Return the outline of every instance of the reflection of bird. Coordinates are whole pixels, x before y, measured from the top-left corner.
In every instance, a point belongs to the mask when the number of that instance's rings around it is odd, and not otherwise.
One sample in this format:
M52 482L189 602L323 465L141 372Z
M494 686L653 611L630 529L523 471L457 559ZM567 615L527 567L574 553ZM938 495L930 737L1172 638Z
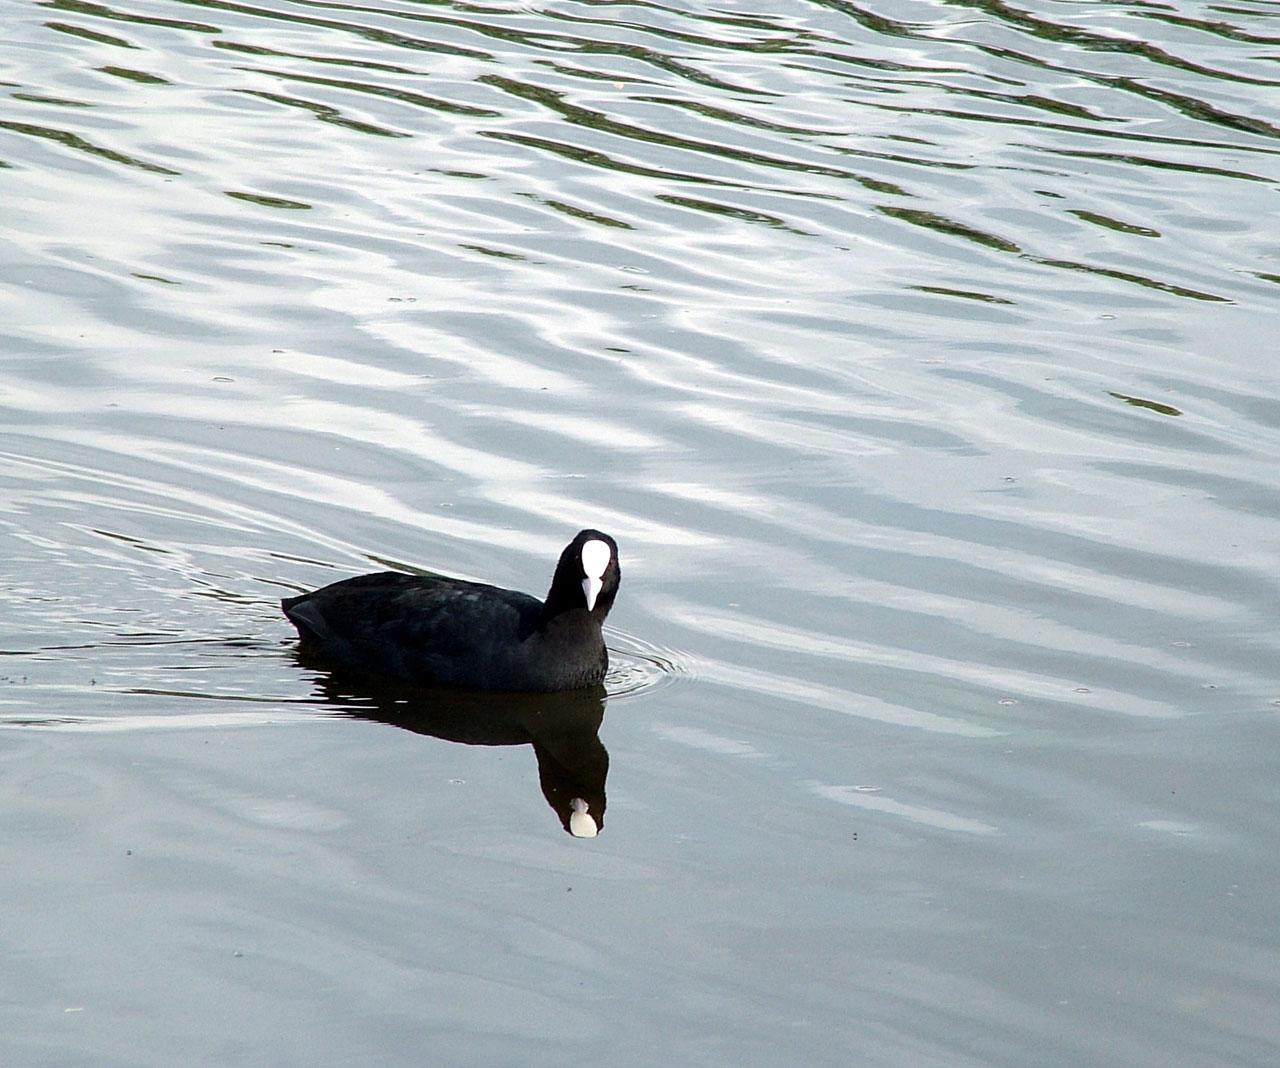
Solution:
M421 734L469 745L506 746L531 744L536 755L542 792L567 831L577 837L594 837L603 828L606 803L605 788L609 756L598 735L606 705L603 685L556 694L489 693L421 688L325 673L316 681L324 700L340 707L345 714L386 723Z
M332 665L421 683L473 689L516 691L560 691L601 683L609 665L601 627L616 597L620 576L616 542L606 534L590 529L581 531L562 552L545 602L526 594L454 578L386 572L352 578L282 601L282 609L297 629L303 650Z

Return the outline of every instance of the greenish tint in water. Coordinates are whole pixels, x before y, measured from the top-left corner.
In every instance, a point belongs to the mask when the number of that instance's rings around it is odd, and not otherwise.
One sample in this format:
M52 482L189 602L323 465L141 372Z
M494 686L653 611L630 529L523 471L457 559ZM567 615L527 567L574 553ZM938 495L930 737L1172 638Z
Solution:
M1178 409L1168 405L1146 399L1114 392L1110 392L1109 395L1130 405L1142 408L1168 416L1180 416L1184 414Z

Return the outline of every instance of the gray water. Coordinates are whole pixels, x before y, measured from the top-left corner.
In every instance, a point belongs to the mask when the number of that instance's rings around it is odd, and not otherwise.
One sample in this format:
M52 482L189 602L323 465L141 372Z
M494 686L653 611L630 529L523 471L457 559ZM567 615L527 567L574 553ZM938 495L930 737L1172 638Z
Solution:
M829 0L697 4L0 0L0 815L0 1062L7 1066L458 1065L1260 1066L1280 1064L1280 686L1276 616L1280 538L1280 8L1271 3ZM364 694L297 660L279 597L369 569L422 567L542 593L562 544L588 524L619 539L624 579L608 635L614 662L605 701L554 700L542 720L515 701ZM565 834L546 767L594 778L608 809L596 839Z

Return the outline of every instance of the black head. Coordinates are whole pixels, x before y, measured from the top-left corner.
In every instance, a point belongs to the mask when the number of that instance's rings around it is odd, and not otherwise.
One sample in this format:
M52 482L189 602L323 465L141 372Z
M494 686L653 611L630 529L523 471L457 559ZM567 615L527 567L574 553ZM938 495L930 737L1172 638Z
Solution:
M585 608L598 622L602 622L611 608L619 587L620 573L617 545L613 538L595 529L584 529L567 545L560 556L546 601L547 613L552 616L569 610Z

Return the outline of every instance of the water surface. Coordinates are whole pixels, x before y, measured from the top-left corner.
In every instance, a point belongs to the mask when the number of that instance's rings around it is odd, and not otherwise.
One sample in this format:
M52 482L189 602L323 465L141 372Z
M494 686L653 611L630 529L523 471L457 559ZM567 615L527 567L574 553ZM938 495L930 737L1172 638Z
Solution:
M835 2L699 5L0 0L0 234L0 622L0 854L7 914L0 1035L6 1065L522 1064L1139 1065L1272 1066L1280 1048L1277 604L1280 430L1274 337L1279 300L1280 22L1273 3ZM423 567L542 593L560 547L585 524L617 536L625 575L610 634L615 664L602 708L557 707L553 737L502 700L450 720L348 688L294 657L279 597L367 569ZM608 816L596 839L570 837L546 769L598 777L604 751Z

